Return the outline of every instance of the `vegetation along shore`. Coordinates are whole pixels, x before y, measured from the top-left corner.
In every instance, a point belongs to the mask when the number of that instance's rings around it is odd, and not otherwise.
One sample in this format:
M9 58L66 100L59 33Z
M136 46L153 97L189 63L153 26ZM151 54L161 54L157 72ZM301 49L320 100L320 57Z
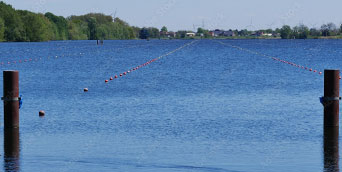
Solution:
M250 31L246 29L240 30L234 30L230 29L226 30L222 29L209 30L202 28L198 28L196 32L184 30L174 31L169 31L165 26L160 29L153 27L148 27L140 28L135 26L131 26L126 22L119 18L99 13L90 13L85 15L77 16L73 15L66 18L62 16L57 16L49 12L44 14L40 13L35 13L25 10L15 10L12 6L0 1L0 41L15 42L35 42L55 40L108 40L141 39L195 39L204 38L209 39L213 38L222 39L307 39L342 39L342 23L339 27L332 23L323 24L320 28L309 28L303 24L293 27L285 25L281 28Z

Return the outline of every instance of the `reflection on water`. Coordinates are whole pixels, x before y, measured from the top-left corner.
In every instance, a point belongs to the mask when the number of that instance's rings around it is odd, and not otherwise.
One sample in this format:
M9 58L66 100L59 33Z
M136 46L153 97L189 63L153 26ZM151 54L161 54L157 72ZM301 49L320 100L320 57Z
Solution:
M339 127L325 127L324 130L324 172L339 172Z
M19 132L19 128L14 128L16 129L5 129L4 132L4 171L7 172L19 172L20 170L20 161L19 163L20 155L20 145Z

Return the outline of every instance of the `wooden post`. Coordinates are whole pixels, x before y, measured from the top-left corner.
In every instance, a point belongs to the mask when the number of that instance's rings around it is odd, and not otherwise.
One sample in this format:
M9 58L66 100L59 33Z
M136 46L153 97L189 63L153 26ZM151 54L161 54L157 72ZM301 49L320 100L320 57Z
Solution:
M19 72L17 71L3 71L3 85L4 97L3 95L2 99L4 102L4 127L7 128L18 128L19 126L19 100L20 102L19 93Z
M19 163L20 157L20 139L19 128L4 128L4 157L3 155L4 161L4 167L5 171L9 171L18 172L20 171L20 161Z
M323 145L324 153L323 151L324 157L324 171L331 172L338 172L339 170L339 127L325 127L324 130L324 147Z
M324 127L335 127L339 126L339 99L340 101L339 92L339 82L340 71L338 70L325 70L324 75L324 95L322 103L323 103L324 107Z

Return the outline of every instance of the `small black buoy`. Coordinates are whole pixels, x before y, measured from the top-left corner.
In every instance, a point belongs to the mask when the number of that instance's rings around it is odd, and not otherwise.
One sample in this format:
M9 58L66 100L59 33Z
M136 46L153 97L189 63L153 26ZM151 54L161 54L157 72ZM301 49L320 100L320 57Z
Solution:
M41 110L40 112L39 110L39 116L41 117L45 116L45 111Z
M88 92L88 88L84 88L84 92Z

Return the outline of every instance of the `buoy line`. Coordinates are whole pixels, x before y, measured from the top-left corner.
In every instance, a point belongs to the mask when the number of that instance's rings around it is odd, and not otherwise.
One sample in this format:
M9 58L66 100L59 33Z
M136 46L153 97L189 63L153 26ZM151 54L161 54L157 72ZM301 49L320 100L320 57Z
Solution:
M149 65L154 62L161 59L166 57L178 51L179 51L184 48L193 44L199 40L195 40L189 43L185 44L182 46L167 53L160 56L149 61L135 67L119 74L115 74L115 75L110 77L110 78L105 80L105 83L109 83L108 82L119 78L138 70L139 69L148 65Z
M282 63L290 65L294 67L296 67L308 71L319 74L320 75L323 73L319 71L311 68L309 67L304 66L300 65L287 61L281 59L270 55L265 54L255 51L254 51L244 48L234 45L226 43L225 43L221 41L213 40L216 42L221 44L225 46L227 46L243 51L248 52L248 53L257 55L265 57Z
M66 57L79 56L77 57L83 56L86 54L84 53L80 53L76 52L78 53L73 53L58 55L50 55L45 57L27 58L23 58L18 60L14 60L0 61L0 66L5 66L16 65L25 63L36 62L44 60L50 60L54 59L54 60ZM138 45L132 45L124 47L114 48L116 49L106 50L109 51L118 52L122 50L134 48L148 45L146 44L140 44ZM87 52L87 54L90 53L95 53L104 52L102 51L96 51L94 52Z

